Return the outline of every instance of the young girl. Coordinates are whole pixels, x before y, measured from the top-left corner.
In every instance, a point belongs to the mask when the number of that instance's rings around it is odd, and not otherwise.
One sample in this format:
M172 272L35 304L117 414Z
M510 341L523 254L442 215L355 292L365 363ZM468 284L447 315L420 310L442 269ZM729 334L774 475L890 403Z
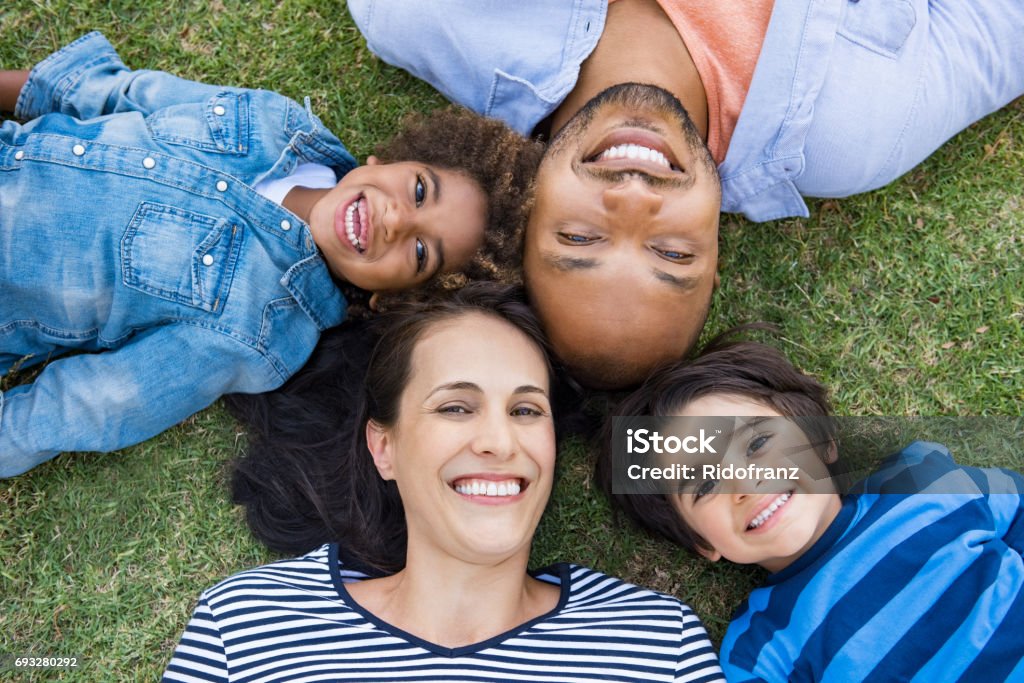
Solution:
M129 71L103 36L93 32L47 58L31 71L0 74L0 104L28 123L4 122L0 132L0 374L56 358L32 382L0 393L0 476L14 476L66 450L110 451L147 439L206 406L226 392L262 392L277 387L303 365L323 331L345 319L347 303L337 286L343 282L378 295L433 284L444 274L462 270L467 277L503 278L514 267L529 185L541 152L497 122L453 110L413 124L362 167L308 109L276 93L198 84L156 71Z
M554 386L537 320L524 304L485 284L466 287L450 299L419 306L392 319L370 359L355 437L346 447L334 440L308 445L324 465L316 471L269 472L258 484L266 496L313 486L316 496L298 496L296 506L315 518L318 509L335 511L336 531L320 537L321 546L300 557L236 574L203 593L164 676L167 681L429 681L717 681L722 676L703 626L686 604L577 565L560 563L531 573L526 570L533 536L551 492L555 469ZM259 514L268 528L282 520ZM341 476L320 478L331 467Z

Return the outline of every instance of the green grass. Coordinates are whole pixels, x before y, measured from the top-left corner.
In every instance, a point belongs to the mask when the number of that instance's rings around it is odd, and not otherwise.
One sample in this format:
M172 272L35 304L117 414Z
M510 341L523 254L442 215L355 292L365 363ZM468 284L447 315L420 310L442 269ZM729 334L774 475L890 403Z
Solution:
M781 325L784 352L833 388L838 413L860 415L1021 415L1024 404L1024 204L1020 191L1024 158L1024 103L1018 102L960 134L923 165L888 188L848 200L811 202L812 218L754 225L732 216L723 216L720 267L722 283L708 327L709 333L737 323L764 319ZM239 428L216 406L155 439L113 455L67 455L0 485L0 654L81 656L78 672L41 671L25 680L147 680L159 676L200 591L222 577L271 558L250 539L239 515L226 500L223 465L240 448ZM129 66L166 69L192 79L277 90L298 99L310 96L314 110L362 159L393 130L403 113L439 106L444 101L427 86L379 62L367 50L341 2L321 0L179 2L159 4L73 0L13 0L0 8L0 68L25 68L92 27L104 30ZM571 559L679 595L696 607L716 639L721 637L733 606L761 577L757 570L700 562L617 523L590 480L590 453L578 442L562 450L560 482L535 544L535 562Z

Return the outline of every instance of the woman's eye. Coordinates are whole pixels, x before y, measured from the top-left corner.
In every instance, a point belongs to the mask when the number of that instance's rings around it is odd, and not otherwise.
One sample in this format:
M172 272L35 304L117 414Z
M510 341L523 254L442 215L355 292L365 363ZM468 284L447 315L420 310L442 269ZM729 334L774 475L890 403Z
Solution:
M415 189L415 203L417 207L421 206L426 196L426 188L422 176L417 175Z
M471 411L465 405L459 404L453 404L449 405L440 406L436 412L444 414L467 414Z
M512 410L510 414L515 417L538 416L543 416L547 414L539 408L532 406L518 406Z
M597 241L597 238L590 236L573 233L559 232L557 236L561 237L564 241L574 244L588 244Z
M427 259L427 249L425 244L418 238L415 241L415 252L417 268L416 269L418 274L424 271Z

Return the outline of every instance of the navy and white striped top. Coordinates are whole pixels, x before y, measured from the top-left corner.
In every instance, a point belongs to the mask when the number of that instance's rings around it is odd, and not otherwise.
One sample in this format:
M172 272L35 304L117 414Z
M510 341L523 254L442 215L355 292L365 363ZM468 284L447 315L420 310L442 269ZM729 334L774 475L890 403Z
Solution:
M551 612L485 642L452 649L429 643L379 620L351 601L343 584L366 576L341 567L337 545L326 545L304 556L241 572L204 592L164 675L164 681L514 681L723 681L715 652L699 619L683 602L576 565L558 564L533 574L538 579L562 587L559 602Z
M941 444L914 442L865 481L845 500L838 516L815 545L790 566L768 578L768 585L754 591L733 618L722 645L722 664L729 681L1024 681L1024 477L1014 471L957 466Z

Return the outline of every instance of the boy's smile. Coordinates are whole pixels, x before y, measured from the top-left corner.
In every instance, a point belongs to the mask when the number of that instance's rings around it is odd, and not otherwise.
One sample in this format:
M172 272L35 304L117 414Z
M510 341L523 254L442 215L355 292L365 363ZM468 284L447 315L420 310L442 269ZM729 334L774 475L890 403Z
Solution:
M371 292L397 291L422 285L438 273L457 270L465 266L482 243L487 217L486 198L477 183L461 173L416 162L381 163L371 155L366 164L348 172L333 189L316 191L315 200L305 216L316 244L334 275L356 286Z
M793 480L736 481L703 479L694 481L673 497L673 504L688 526L700 535L711 549L700 552L713 561L723 558L741 564L758 564L775 573L789 565L818 540L837 515L841 504L823 461L799 425L771 408L744 397L725 394L710 394L689 402L678 414L684 417L735 416L735 424L723 462L735 463L738 468L752 459L765 468L798 467L800 478ZM834 446L830 446L828 457L834 457Z

